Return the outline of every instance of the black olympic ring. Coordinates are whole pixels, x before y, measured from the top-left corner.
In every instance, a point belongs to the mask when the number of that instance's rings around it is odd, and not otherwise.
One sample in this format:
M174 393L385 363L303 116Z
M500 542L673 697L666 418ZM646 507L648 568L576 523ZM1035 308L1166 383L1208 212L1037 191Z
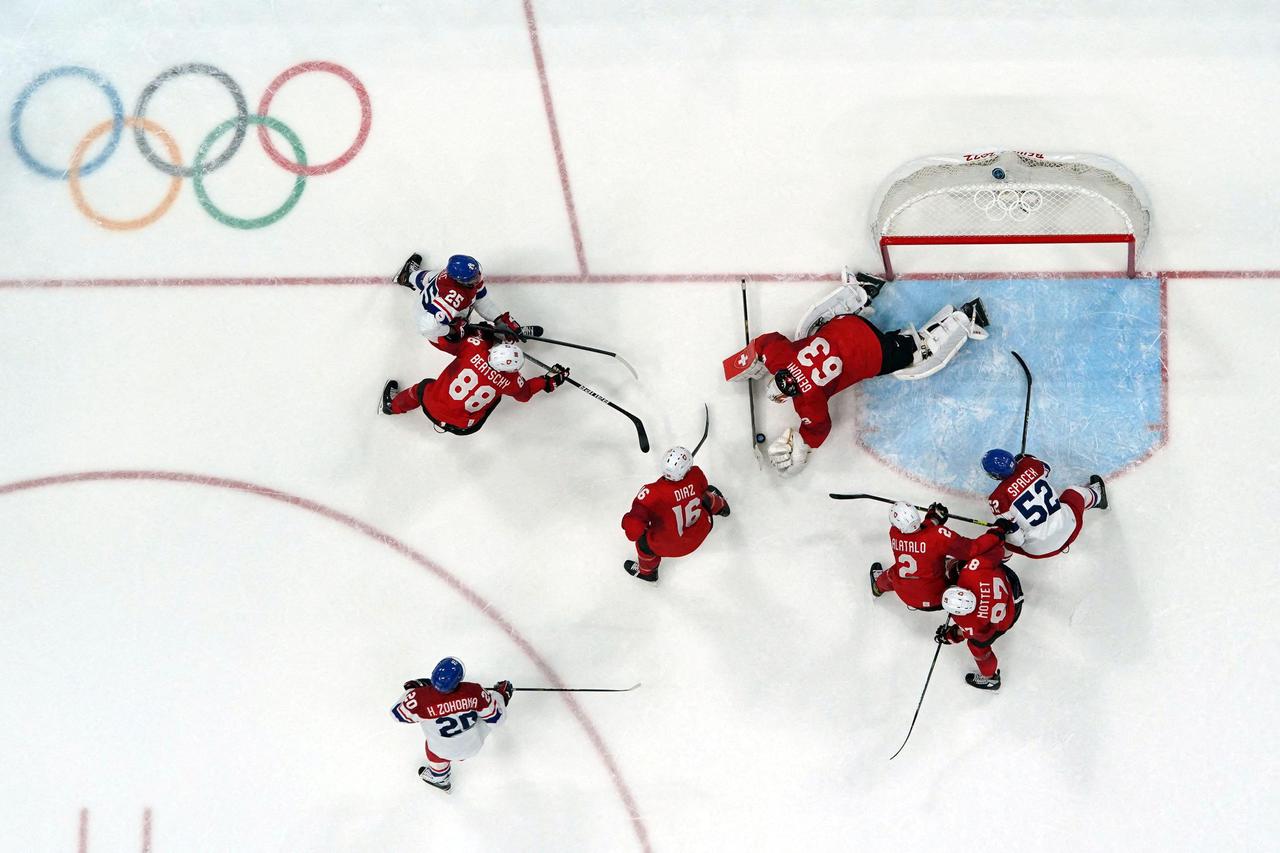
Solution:
M96 71L79 66L62 66L41 73L24 88L12 106L10 117L10 140L20 160L30 169L49 178L67 180L77 208L99 226L113 230L130 230L147 226L163 215L174 200L181 178L192 177L200 205L217 220L234 228L249 229L270 225L290 210L300 197L306 177L333 172L349 163L365 145L371 126L370 96L361 81L344 66L329 61L313 60L299 63L278 74L265 90L255 113L250 113L242 89L225 71L205 63L185 63L165 70L152 79L142 91L133 116L125 117L116 89ZM342 154L325 163L309 164L297 134L267 112L276 93L293 77L314 71L334 74L350 85L360 104L361 118L355 140ZM69 168L62 171L38 161L27 148L21 133L21 118L33 94L49 81L65 77L87 78L108 97L112 118L93 127L77 146ZM265 216L242 218L224 212L213 204L201 179L227 163L242 145L249 125L258 125L260 141L271 160L297 178L292 193L280 207ZM110 219L93 210L84 196L81 179L99 169L114 152L125 125L133 128L138 148L149 163L175 180L161 204L144 216L133 219ZM217 126L202 143L191 166L182 166L180 154L170 134L145 115L152 97L162 84L185 74L202 74L214 78L228 90L236 106L235 115ZM281 154L267 136L267 127L283 135L293 150L293 161ZM109 130L112 134L103 150L87 163L83 161L90 145ZM206 159L209 150L220 136L233 129L233 135L225 150L215 158ZM146 133L154 134L163 142L173 163L161 158L150 145Z
M142 119L150 99L161 85L176 77L187 74L205 74L214 78L228 89L235 103L236 111L236 122L233 136L227 148L221 155L198 167L198 174L204 176L225 165L243 143L249 122L247 102L238 84L226 73L211 64L190 63L173 67L157 75L143 90L134 112L135 118ZM140 122L134 126L135 141L140 151L153 166L169 175L177 177L194 177L197 173L197 166L184 167L166 162L153 150L145 136L144 126Z

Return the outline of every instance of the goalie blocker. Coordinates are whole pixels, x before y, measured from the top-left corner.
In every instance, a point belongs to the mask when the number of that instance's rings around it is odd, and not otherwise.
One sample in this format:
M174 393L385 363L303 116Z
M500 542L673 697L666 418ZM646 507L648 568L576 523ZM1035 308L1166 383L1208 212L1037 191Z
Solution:
M913 327L884 333L864 316L871 313L871 295L845 270L845 284L810 308L797 328L798 340L792 341L775 331L760 335L722 363L727 382L773 377L778 392L771 398L780 403L790 399L800 420L799 428L788 428L769 448L770 462L782 473L795 473L807 462L810 451L822 445L831 429L828 401L839 392L867 378L888 374L904 380L917 380L933 375L949 363L968 339L986 340L988 320L982 301L976 298L958 308L948 305L938 311L919 332Z

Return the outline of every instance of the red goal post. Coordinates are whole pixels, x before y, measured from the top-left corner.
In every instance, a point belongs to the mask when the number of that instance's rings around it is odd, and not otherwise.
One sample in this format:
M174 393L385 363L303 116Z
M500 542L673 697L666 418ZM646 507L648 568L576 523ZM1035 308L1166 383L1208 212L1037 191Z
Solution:
M894 245L982 245L1127 243L1127 274L1135 277L1137 260L1151 229L1150 203L1143 187L1127 169L1110 158L1089 154L1044 154L1036 152L1004 150L975 154L933 156L910 161L898 169L885 181L873 207L871 229L880 250L887 279L894 277L889 248Z

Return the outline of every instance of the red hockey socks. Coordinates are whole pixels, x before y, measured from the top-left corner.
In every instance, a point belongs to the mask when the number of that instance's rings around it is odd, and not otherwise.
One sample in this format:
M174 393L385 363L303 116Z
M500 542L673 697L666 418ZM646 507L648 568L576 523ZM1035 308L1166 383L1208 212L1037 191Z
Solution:
M421 408L421 382L410 386L397 394L391 401L391 414L401 414Z

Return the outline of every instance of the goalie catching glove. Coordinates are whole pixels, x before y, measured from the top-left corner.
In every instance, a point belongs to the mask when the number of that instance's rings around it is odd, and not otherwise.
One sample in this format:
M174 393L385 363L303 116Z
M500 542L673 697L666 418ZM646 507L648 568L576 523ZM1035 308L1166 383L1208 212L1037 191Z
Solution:
M793 475L803 468L808 459L811 449L797 430L793 428L787 428L784 433L770 445L768 452L770 462L776 470L785 475Z

